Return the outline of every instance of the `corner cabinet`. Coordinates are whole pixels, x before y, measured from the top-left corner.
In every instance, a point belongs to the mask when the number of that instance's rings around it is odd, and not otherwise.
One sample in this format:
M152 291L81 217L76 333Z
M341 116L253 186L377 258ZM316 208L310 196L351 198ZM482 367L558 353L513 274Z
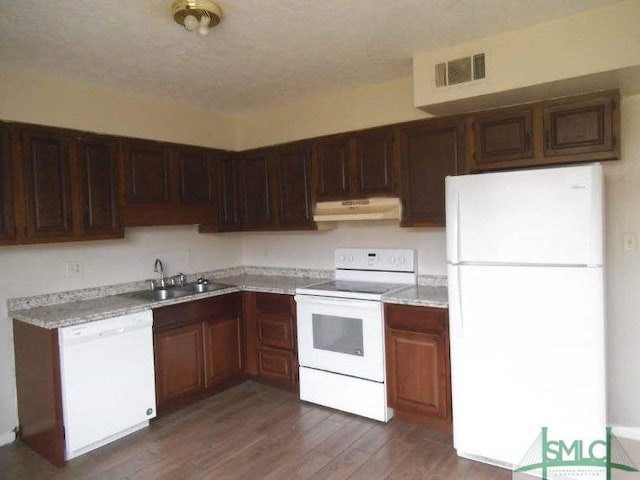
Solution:
M397 418L430 426L446 433L452 432L450 363L449 356L448 309L385 304L385 335L388 403L394 410Z
M156 387L157 407L160 414L170 411L180 406L204 397L242 380L243 360L243 351L241 314L242 310L240 292L223 295L154 309L154 350L156 374Z
M445 176L456 175L464 157L464 121L462 117L452 117L450 118L429 120L403 126L398 131L400 154L400 166L402 174L401 197L403 206L401 226L445 226Z
M295 303L292 295L252 292L245 292L243 298L243 314L245 326L246 358L246 373L254 378L261 380L292 390L297 389L298 379Z

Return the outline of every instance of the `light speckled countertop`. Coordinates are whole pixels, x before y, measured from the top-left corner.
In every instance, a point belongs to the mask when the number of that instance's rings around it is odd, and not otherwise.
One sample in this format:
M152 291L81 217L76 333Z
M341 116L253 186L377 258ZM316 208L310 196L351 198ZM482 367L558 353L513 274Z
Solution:
M436 286L416 285L383 297L383 302L388 303L419 306L424 306L444 308L448 308L448 295L446 286Z
M151 301L121 293L58 303L53 299L50 304L44 304L40 296L36 306L30 308L23 308L31 304L28 299L18 299L12 304L24 307L22 308L10 308L9 317L37 326L50 329L79 324L122 315L239 291L254 291L293 295L296 288L326 281L327 275L310 271L308 276L298 275L287 275L280 268L275 275L265 274L267 269L259 273L250 270L251 273L228 272L232 275L222 276L213 276L212 283L228 284L229 288L160 301ZM384 297L382 302L422 306L447 307L447 287L418 285Z

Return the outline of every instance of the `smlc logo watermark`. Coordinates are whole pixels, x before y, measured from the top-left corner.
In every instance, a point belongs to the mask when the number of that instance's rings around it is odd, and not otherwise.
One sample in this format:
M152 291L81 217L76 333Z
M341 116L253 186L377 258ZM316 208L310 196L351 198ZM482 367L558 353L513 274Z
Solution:
M619 470L629 472L638 472L637 468L619 441L611 432L611 428L607 426L605 439L585 440L579 439L569 440L565 439L557 440L549 438L549 431L547 427L542 427L541 432L514 471L514 478L526 478L522 476L517 476L518 472L526 473L545 480L560 479L601 479L611 480L612 470Z

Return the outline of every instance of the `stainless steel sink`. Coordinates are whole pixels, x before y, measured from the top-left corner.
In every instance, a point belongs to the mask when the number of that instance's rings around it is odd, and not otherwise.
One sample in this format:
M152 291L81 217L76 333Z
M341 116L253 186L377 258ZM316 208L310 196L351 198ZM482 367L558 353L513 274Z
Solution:
M161 301L169 299L177 298L220 290L231 287L232 285L211 283L205 284L190 283L182 286L169 287L160 289L136 291L124 294L131 297L140 298L151 301Z

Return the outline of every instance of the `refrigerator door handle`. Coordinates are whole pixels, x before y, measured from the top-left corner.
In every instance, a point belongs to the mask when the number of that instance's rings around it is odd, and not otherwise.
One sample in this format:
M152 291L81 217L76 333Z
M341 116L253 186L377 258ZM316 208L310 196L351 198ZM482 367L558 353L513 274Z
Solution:
M464 326L463 309L461 299L461 289L460 266L454 266L450 265L448 277L449 281L449 305L452 330L451 334L458 338L464 338Z

